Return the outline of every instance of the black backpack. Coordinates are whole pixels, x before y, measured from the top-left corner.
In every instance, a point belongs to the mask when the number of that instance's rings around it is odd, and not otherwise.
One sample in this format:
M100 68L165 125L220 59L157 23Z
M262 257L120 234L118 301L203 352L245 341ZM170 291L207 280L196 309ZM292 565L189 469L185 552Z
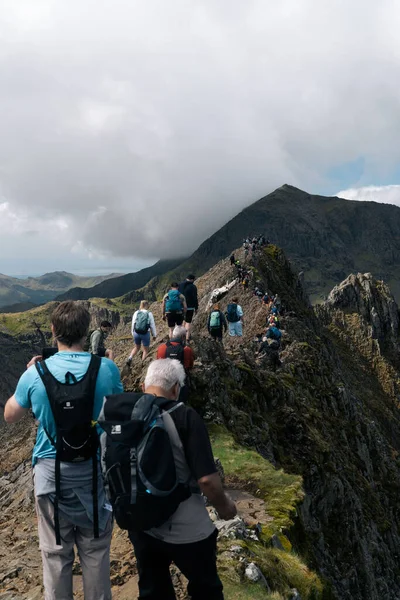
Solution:
M94 399L96 382L101 360L98 356L92 355L87 372L81 380L77 381L76 377L70 372L66 372L64 384L57 380L50 372L45 361L36 363L36 367L45 387L56 427L56 436L54 440L45 428L45 433L56 450L55 471L55 483L56 489L54 505L54 512L56 539L57 545L61 544L58 506L61 495L61 485L60 462L76 463L92 459L93 465L93 499L94 537L99 537L97 485L97 462L98 436L93 419Z
M176 343L172 344L171 341L167 341L166 344L166 354L165 358L168 358L177 360L184 364L184 345L180 343L174 342Z
M234 323L240 321L240 317L238 316L237 309L237 305L236 303L232 303L228 305L226 314L228 322L230 322Z
M172 401L149 394L125 393L112 395L105 398L98 422L104 431L100 437L102 470L109 499L113 507L116 520L120 528L135 531L146 531L154 527L158 527L167 521L177 509L180 503L189 498L191 494L191 476L179 435L170 413L180 408L183 403L176 403L170 410L164 410Z

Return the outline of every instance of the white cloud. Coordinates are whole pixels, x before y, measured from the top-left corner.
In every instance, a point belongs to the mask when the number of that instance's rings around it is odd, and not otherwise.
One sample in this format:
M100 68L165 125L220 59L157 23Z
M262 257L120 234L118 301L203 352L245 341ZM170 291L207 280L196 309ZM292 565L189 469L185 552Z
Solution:
M380 203L385 203L400 206L400 185L388 185L386 186L369 186L357 188L352 188L338 192L336 196L350 200L372 201Z
M400 5L394 0L354 0L266 2L262 0L201 0L193 4L179 0L116 0L68 2L61 0L0 0L0 188L12 211L31 221L39 220L38 229L43 246L59 219L68 224L51 251L54 258L76 260L77 247L84 256L156 257L187 253L247 204L285 182L310 190L323 188L329 168L364 157L366 176L372 174L377 182L400 162L398 86L400 67L397 21L400 16ZM23 258L32 244L22 232L10 240L6 250L0 245L0 261L7 261L7 253Z

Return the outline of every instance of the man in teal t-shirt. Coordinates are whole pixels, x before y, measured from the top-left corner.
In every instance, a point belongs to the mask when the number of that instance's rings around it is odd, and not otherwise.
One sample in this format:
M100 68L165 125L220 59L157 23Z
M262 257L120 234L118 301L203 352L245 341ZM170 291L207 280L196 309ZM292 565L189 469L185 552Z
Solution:
M112 518L111 509L106 500L102 479L98 477L97 487L99 514L99 537L94 539L93 530L92 460L88 460L78 463L61 462L61 498L59 502L61 545L56 544L54 517L55 477L56 450L51 441L56 439L56 427L45 387L35 365L42 357L34 357L27 366L27 370L19 380L15 393L7 402L4 413L5 420L10 424L20 420L31 407L39 424L33 456L36 508L38 516L39 542L42 553L45 600L73 599L72 572L74 545L78 548L82 570L85 600L111 600L109 553L112 530ZM82 349L90 321L90 314L81 304L68 301L60 304L52 314L52 331L57 343L59 351L45 362L50 372L59 382L65 382L67 373L71 373L79 382L85 376L92 356ZM123 391L119 370L111 360L102 357L96 381L94 398L93 421L97 420L105 396Z

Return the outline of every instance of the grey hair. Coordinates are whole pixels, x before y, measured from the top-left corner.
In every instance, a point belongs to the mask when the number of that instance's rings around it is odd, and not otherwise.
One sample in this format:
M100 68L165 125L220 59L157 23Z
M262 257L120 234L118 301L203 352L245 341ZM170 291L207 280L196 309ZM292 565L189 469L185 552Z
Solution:
M186 338L187 331L186 331L185 327L179 326L175 326L174 330L173 331L173 338L177 338L179 339L184 337Z
M183 365L177 360L165 358L167 359L161 359L155 360L149 365L144 382L145 389L151 386L159 387L169 392L177 383L182 387L185 385L185 371Z

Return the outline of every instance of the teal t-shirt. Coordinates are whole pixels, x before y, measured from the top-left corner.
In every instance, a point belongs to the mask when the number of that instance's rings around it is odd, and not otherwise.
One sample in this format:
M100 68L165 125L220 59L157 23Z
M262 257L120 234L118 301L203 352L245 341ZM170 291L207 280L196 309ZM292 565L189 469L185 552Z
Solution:
M45 388L35 366L31 366L21 377L17 385L15 396L16 401L24 408L31 408L39 424L36 441L33 452L33 464L40 458L48 458L55 459L56 451L46 434L45 429L49 432L50 436L55 440L56 433L55 424ZM46 365L55 378L64 383L66 373L70 372L79 380L83 378L87 371L91 357L88 352L58 352L58 353L46 360ZM104 396L117 393L123 392L123 386L121 382L119 369L114 362L106 358L102 358L96 384L93 419L96 421L102 407Z

